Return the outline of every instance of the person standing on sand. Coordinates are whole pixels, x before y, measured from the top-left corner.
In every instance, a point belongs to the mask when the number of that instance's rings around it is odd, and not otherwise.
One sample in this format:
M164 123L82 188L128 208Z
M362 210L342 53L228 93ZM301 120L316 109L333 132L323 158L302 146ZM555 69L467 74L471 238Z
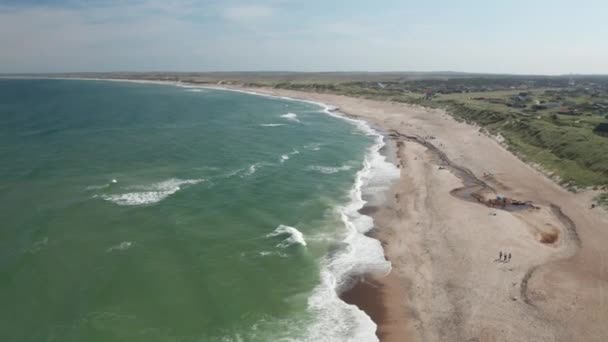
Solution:
M511 257L511 253L509 253L508 256L508 260L510 263Z
M497 260L502 260L502 259L503 254L501 250L499 253L499 259Z

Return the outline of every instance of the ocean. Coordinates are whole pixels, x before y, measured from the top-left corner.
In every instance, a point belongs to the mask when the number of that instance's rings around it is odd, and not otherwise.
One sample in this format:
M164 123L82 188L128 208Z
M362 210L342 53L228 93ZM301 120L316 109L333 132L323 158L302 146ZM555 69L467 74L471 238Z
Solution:
M340 300L338 295L354 276L369 271L389 272L391 266L385 259L379 242L363 235L373 227L372 219L357 212L366 202L384 190L397 171L379 152L384 144L381 136L363 122L341 117L322 105L224 90L165 84L84 80L0 79L0 342L53 341L376 341L375 325L363 311Z

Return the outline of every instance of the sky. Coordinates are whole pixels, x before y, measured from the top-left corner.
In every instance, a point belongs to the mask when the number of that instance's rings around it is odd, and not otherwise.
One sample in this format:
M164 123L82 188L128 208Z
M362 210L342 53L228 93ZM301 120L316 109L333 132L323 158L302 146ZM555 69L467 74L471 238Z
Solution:
M199 0L0 0L0 73L143 71L447 71L530 74L608 74L608 0L511 0L507 1L481 0L348 0Z

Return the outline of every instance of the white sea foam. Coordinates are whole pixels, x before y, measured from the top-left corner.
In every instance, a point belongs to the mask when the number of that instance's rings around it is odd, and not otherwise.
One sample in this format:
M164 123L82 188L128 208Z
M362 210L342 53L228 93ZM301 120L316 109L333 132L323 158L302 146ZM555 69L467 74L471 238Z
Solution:
M387 162L379 151L384 146L383 137L373 129L364 121L345 117L333 108L322 103L246 91L221 88L215 88L246 93L273 98L277 98L315 104L324 108L324 113L350 122L366 135L374 137L376 143L368 149L363 168L357 174L356 181L350 193L351 201L346 205L337 209L348 232L343 241L348 247L343 251L326 257L321 272L321 282L314 290L308 301L309 310L316 316L316 320L308 329L307 341L378 341L375 331L377 326L366 314L355 306L343 302L338 295L343 289L347 288L352 277L370 271L389 273L391 266L384 256L380 242L363 235L373 227L373 220L369 217L362 215L358 212L366 202L361 198L364 187L368 196L367 185L374 185L369 191L375 191L388 187L392 180L398 178L399 170L393 165Z
M111 247L106 250L107 252L111 252L115 250L125 250L129 249L132 245L132 242L128 241L124 241L120 243Z
M302 233L298 229L294 227L284 225L280 225L271 233L267 234L267 237L284 237L284 240L277 244L277 247L285 248L294 244L298 244L306 247L307 244Z
M229 178L237 175L246 170L242 168L241 168L229 172L224 175L225 178Z
M338 173L338 172L350 170L353 167L349 165L344 165L337 167L335 167L323 166L314 165L312 166L307 167L307 170L321 172L319 173L327 174L331 174Z
M165 181L148 185L144 185L132 186L124 189L131 191L126 193L116 194L104 194L99 197L119 205L124 205L128 206L133 205L141 205L157 203L180 190L185 185L190 185L199 183L203 181L202 179L180 180L182 179L170 179Z
M321 272L321 282L314 290L308 301L309 308L318 318L308 331L308 339L316 341L378 341L375 331L377 326L366 314L355 306L343 302L338 295L350 286L353 278L367 272L390 273L391 265L384 257L383 249L379 241L366 236L365 233L373 228L373 219L358 212L367 203L363 198L363 191L367 197L384 192L393 180L399 178L399 170L381 155L380 151L384 144L383 137L363 121L342 117L325 106L325 113L345 120L353 124L366 135L374 137L375 143L369 148L361 170L357 174L355 183L350 192L350 202L337 209L346 229L346 235L342 242L348 246L341 251L326 257Z
M204 90L199 88L187 88L186 91L191 92L204 92Z
M309 310L316 316L316 321L308 329L307 341L378 341L375 334L376 324L361 310L340 300L338 293L348 286L349 280L354 276L372 270L383 272L390 272L390 264L385 260L380 242L363 235L374 226L372 219L359 214L358 210L366 203L362 198L362 188L366 189L367 185L376 184L375 190L382 188L377 184L389 184L391 178L384 179L382 183L376 177L398 175L398 170L391 164L386 162L384 157L378 152L384 145L382 136L373 130L366 122L346 117L323 103L265 94L249 91L230 89L221 87L205 86L205 88L239 92L272 98L277 98L314 104L324 107L324 113L352 123L361 131L370 136L374 136L376 142L369 150L362 169L357 174L357 180L351 191L351 202L338 209L347 231L346 236L343 241L348 247L341 252L329 255L325 258L321 272L321 282L314 290L308 301ZM136 81L129 81L139 83L151 83L184 85L176 82Z
M319 151L321 146L321 144L319 143L311 143L306 145L305 144L304 148L310 150L315 151Z
M110 184L105 184L103 185L94 185L88 186L84 189L89 190L97 190L106 188L110 186Z
M268 124L260 124L260 126L265 127L276 127L283 126L286 124L270 123Z
M252 175L256 172L257 168L261 165L259 163L255 163L255 164L250 165L246 171L241 174L241 177L247 177Z
M289 160L291 156L296 155L300 153L299 151L294 149L293 151L287 154L282 155L280 158L280 163L284 163L285 161Z
M281 117L291 121L300 123L300 121L297 117L297 114L293 113L287 113L282 115L281 116Z

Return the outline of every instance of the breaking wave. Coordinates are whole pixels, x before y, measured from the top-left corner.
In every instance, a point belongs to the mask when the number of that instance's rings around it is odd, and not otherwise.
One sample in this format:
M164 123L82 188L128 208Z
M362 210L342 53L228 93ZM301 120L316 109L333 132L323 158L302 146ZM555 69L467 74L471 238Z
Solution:
M286 124L279 124L272 123L268 124L260 124L260 126L265 127L274 127L283 126Z
M124 250L128 249L132 246L132 242L128 241L124 241L107 249L107 252L111 252L115 250Z
M306 170L312 171L316 171L325 174L332 174L337 173L342 171L346 171L352 169L352 166L348 165L344 165L339 167L335 167L323 166L313 165L315 166L309 166Z
M98 196L106 200L119 205L127 206L153 204L159 202L171 195L182 189L183 185L190 185L199 183L205 180L201 179L183 180L177 179L170 179L165 181L148 185L132 186L125 189L132 191L119 194L106 194Z
M291 121L300 123L300 121L297 117L297 114L293 113L287 113L282 115L281 116L281 117Z
M274 237L284 237L283 241L278 244L277 243L277 247L285 248L295 244L298 244L302 246L307 246L304 236L297 228L289 226L284 225L280 225L271 233L267 234L267 237L271 238Z
M282 155L280 158L280 162L283 163L288 160L289 160L291 156L296 155L300 153L299 151L294 149L293 151L287 154Z
M319 151L321 148L321 144L319 143L311 143L306 145L305 144L304 148L310 150L315 151Z
M308 329L307 340L316 341L378 341L376 334L376 325L367 314L354 305L350 305L339 299L339 294L349 288L356 277L369 272L380 273L389 273L392 265L386 259L380 242L365 235L374 227L373 219L358 212L367 203L362 197L364 190L367 196L380 192L384 192L399 175L399 170L379 153L384 144L383 137L363 121L344 117L330 110L326 105L316 103L325 107L325 113L352 123L361 131L374 139L375 143L368 149L362 169L357 172L355 183L349 193L350 201L336 209L346 229L345 237L341 242L346 246L338 252L326 256L322 262L320 282L308 300L308 307L317 319ZM314 170L325 173L333 173L350 169L348 164L337 168L323 167L310 167Z

